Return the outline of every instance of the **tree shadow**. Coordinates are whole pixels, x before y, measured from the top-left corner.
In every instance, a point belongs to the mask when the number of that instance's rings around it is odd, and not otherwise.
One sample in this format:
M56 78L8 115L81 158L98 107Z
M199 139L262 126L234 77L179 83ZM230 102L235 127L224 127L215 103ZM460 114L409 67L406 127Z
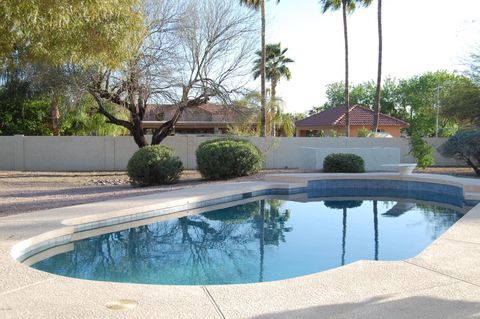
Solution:
M480 318L480 302L476 302L456 300L451 300L433 297L421 296L411 296L400 299L392 300L386 300L386 298L378 297L372 298L362 302L354 303L343 303L313 307L296 310L265 314L251 317L251 318L262 319L302 318L313 318L317 319L326 318L366 318L370 319L379 318L403 318L407 319L414 318Z

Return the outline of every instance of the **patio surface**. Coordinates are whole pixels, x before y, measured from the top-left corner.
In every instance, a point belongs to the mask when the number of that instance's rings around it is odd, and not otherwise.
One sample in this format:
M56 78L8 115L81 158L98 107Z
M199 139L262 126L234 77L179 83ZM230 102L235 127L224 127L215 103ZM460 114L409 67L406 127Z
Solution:
M265 181L245 181L230 183L219 183L140 196L14 215L0 218L0 318L236 318L480 318L480 204L473 208L451 228L416 257L403 261L390 262L380 261L361 261L328 271L286 280L256 284L213 286L163 286L98 282L63 277L38 271L16 261L11 255L17 256L43 242L62 236L75 238L74 230L84 223L99 224L106 219L130 219L137 213L173 206L183 203L224 197L241 192L247 192L270 188L283 188L303 186L308 179L347 178L341 174L279 174L265 177ZM348 178L413 180L463 186L467 199L480 200L480 182L475 179L464 179L441 175L415 174L407 177L389 173L348 174ZM97 231L89 231L92 236Z

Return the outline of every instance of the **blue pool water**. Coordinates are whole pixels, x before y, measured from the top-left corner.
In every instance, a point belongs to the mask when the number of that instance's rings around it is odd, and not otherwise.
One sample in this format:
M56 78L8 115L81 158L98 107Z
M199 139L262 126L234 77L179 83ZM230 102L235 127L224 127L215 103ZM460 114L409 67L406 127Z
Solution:
M443 206L420 204L412 200L351 200L304 202L253 199L248 203L197 215L179 218L102 235L74 242L70 250L36 263L31 267L60 275L93 280L136 283L193 285L247 283L279 280L313 273L337 267L359 260L401 260L415 256L424 249L462 216L462 212Z

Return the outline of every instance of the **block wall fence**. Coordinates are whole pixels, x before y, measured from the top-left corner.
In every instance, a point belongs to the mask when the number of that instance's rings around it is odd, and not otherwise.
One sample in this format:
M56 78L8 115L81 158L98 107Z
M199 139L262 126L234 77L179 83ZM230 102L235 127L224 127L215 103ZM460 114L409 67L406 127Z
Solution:
M118 171L125 170L128 160L137 148L132 137L126 136L117 137L107 136L70 136L66 137L42 136L0 136L0 170L53 171ZM301 147L328 148L333 154L337 148L353 148L392 147L400 149L400 163L410 163L415 161L409 154L409 146L408 139L402 138L348 138L342 137L330 138L308 137L294 137L290 138L280 137L249 137L248 139L260 149L265 155L265 168L269 169L288 168L305 168L306 159ZM174 148L177 154L181 159L186 169L196 169L195 151L202 142L217 137L213 136L177 135L168 137L163 144ZM447 140L443 138L430 138L426 141L435 148L434 154L437 166L465 166L464 162L441 156L435 149Z

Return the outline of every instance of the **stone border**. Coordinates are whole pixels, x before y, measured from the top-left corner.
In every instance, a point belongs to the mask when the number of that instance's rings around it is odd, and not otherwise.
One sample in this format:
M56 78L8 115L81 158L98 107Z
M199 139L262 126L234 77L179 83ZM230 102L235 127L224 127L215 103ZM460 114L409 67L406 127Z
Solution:
M182 318L297 317L331 317L336 316L382 318L388 310L388 317L445 317L447 312L458 318L480 313L480 204L475 207L419 255L406 261L392 262L361 261L320 273L279 281L257 284L214 286L164 286L125 284L82 280L58 276L41 272L19 263L12 258L21 256L26 250L38 248L45 240L64 240L86 224L101 223L110 218L132 218L135 214L172 207L176 205L197 203L235 195L241 192L256 192L272 188L288 190L306 186L310 180L340 179L404 180L451 185L463 188L465 200L473 202L480 200L480 183L475 179L463 179L446 176L416 174L408 175L371 173L367 174L281 174L268 176L264 182L242 182L211 185L157 194L55 209L0 218L0 270L7 275L0 276L0 317L52 318L52 307L56 317L82 318L87 317L102 318L116 315L104 305L121 300L134 300L136 306L128 311L129 316L138 318L157 316Z

